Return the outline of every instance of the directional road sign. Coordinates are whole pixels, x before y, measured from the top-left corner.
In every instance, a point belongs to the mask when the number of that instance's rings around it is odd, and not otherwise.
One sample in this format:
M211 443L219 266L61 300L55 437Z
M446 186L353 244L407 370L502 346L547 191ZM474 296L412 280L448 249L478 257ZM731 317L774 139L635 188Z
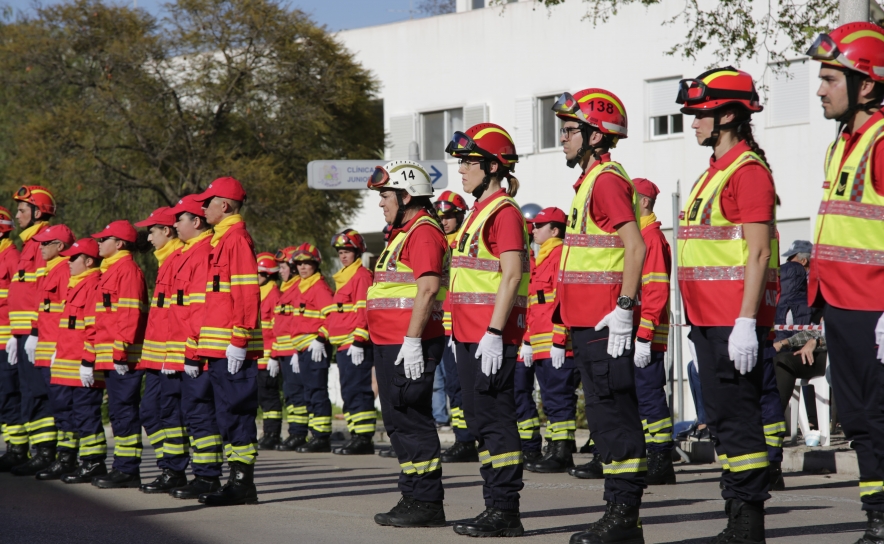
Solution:
M367 188L367 182L375 167L382 165L387 161L376 159L374 160L324 160L312 161L308 163L308 186L313 189L326 190L361 190ZM443 160L428 160L419 162L430 175L435 190L445 189L448 184L448 173L449 165Z

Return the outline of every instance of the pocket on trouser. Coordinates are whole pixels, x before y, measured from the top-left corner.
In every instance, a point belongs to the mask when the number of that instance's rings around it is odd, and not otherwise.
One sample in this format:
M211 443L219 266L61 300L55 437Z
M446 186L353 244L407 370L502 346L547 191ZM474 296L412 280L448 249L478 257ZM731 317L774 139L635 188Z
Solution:
M391 383L391 394L390 396L392 405L397 408L408 407L416 407L422 403L426 403L427 389L432 392L433 373L426 372L417 380L413 380L397 373L393 375Z
M231 374L224 369L224 376L227 381L225 387L226 391L224 392L231 413L238 415L247 415L257 412L258 405L257 390L257 364L250 362L247 367L235 374Z
M729 338L732 328L730 327L713 327L708 330L707 335L707 341L709 342L714 359L713 366L716 377L724 379L735 379L736 375L736 370L735 365L729 354L728 348Z

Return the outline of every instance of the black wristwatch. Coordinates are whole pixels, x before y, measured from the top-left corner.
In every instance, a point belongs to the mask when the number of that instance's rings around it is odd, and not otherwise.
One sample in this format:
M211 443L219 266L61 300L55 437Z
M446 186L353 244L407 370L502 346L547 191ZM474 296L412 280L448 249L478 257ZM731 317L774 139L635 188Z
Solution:
M618 307L625 310L631 310L635 305L636 300L626 296L622 295L618 297L617 302Z
M493 328L489 326L486 330L489 333L494 334L492 335L502 336L502 331L499 329Z

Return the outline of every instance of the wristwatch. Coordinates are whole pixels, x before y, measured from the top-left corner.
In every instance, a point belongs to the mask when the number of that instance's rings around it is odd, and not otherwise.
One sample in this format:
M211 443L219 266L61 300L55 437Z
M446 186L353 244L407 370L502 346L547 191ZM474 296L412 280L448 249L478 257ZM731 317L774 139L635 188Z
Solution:
M631 310L635 305L635 300L629 297L622 295L618 297L617 302L618 307L625 310Z

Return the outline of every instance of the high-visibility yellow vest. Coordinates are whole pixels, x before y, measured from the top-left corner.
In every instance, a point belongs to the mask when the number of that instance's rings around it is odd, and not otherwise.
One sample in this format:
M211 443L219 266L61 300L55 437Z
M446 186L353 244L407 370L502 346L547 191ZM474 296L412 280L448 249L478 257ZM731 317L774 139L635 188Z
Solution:
M726 168L718 171L710 178L708 169L694 185L679 221L678 238L678 278L688 318L694 326L732 326L739 315L743 299L745 270L748 259L748 245L744 237L742 224L735 224L726 219L721 208L721 197L724 189L738 168L753 162L768 168L755 152L745 151ZM777 301L777 283L779 264L779 255L775 221L771 228L771 256L769 260L765 291L756 319L759 326L772 325Z
M449 297L455 338L463 342L478 342L484 334L492 315L498 290L502 279L500 260L488 249L483 233L486 221L505 206L512 206L519 210L518 204L509 196L500 194L473 217L468 217L459 230L451 261L451 284ZM530 264L528 256L528 238L527 229L523 222L524 250L522 254L521 277L514 305L504 329L504 342L520 343L526 326L525 316L528 304L528 292L530 281ZM476 330L470 324L483 324Z
M557 289L561 301L560 310L565 325L572 327L583 327L594 326L613 310L622 287L625 256L625 247L617 232L605 232L593 220L590 208L594 185L601 174L613 174L627 181L633 189L632 202L637 223L640 216L637 194L628 175L618 162L599 162L587 173L573 200L560 262L559 281Z
M829 304L840 308L869 311L884 311L884 245L884 196L878 194L872 186L873 164L873 150L877 142L884 137L884 119L879 119L864 133L844 160L847 140L841 137L831 146L827 155L824 193L817 220L809 281L809 295L812 302L821 294Z

